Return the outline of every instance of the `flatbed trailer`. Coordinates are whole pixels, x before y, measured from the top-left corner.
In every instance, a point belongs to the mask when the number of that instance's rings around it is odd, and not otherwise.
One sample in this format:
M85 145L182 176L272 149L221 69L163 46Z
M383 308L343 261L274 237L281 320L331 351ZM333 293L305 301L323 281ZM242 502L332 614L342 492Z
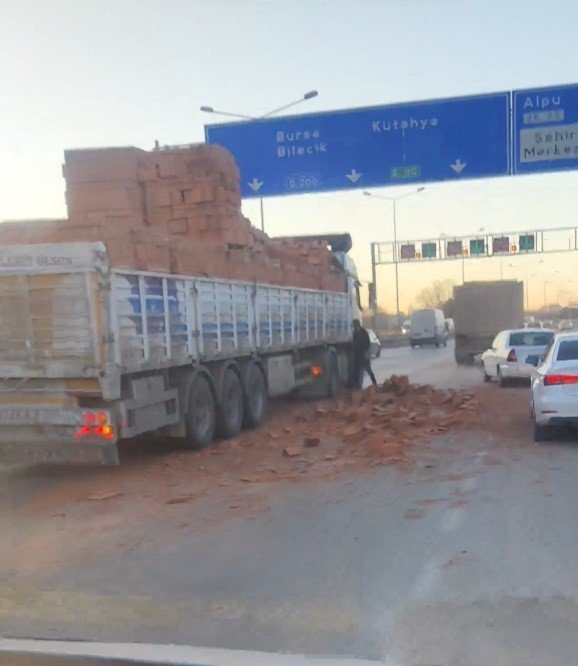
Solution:
M111 269L103 243L67 243L5 247L0 249L0 462L67 462L119 464L118 441L143 434L180 438L190 448L204 447L217 435L231 437L243 426L257 426L263 418L268 398L298 392L303 396L332 395L347 377L352 318L356 316L356 276L344 270L344 292L331 292L211 278Z

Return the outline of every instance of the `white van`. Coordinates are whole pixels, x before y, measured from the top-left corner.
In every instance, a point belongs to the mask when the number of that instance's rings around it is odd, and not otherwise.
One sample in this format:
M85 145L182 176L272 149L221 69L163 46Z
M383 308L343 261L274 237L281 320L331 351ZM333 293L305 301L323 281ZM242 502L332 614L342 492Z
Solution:
M427 344L433 344L437 347L447 344L447 329L443 311L439 309L427 309L418 311L412 313L410 327L410 343L411 347Z

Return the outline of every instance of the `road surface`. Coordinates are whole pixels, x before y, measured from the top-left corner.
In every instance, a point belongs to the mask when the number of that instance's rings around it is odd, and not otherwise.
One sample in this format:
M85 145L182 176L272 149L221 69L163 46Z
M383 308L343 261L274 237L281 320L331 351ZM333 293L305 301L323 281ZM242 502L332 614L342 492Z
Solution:
M407 374L412 382L433 384L441 388L461 388L479 385L480 373L479 367L465 366L458 366L453 359L453 341L449 340L447 347L438 349L428 346L411 349L409 345L392 349L383 349L380 357L371 362L378 381L382 381L393 373L400 374Z
M174 508L163 527L135 533L129 523L119 525L113 502L95 502L79 514L71 472L23 471L4 475L1 492L0 531L5 559L26 515L50 510L48 525L29 534L26 553L34 553L33 562L11 562L0 568L0 633L17 636L190 644L223 648L356 656L396 664L578 664L578 577L575 558L578 551L578 449L570 437L541 447L531 441L526 387L503 389L493 385L482 387L484 428L442 434L417 453L410 468L386 467L312 483L280 482L272 489L254 488L263 503L247 513L204 523L193 522L219 509L206 500ZM447 349L387 349L373 365L381 380L392 372L408 373L413 382L432 382L442 386L480 387L479 369L455 366L450 345ZM76 520L85 517L87 535L100 529L100 540L67 542L68 520ZM128 479L137 464L131 459L123 472L83 472L83 484L103 479ZM107 549L107 539L125 528L127 538Z

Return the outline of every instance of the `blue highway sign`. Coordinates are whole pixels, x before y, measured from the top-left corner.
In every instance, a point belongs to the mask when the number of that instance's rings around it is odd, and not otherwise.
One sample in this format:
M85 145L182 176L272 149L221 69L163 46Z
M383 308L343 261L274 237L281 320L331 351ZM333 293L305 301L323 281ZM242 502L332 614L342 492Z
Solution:
M519 174L578 168L578 85L569 85L556 87L514 91L513 96L514 173Z
M258 197L361 188L407 183L454 180L506 175L510 173L510 109L509 92L366 108L205 126L205 134L207 143L222 145L232 153L240 169L243 197Z

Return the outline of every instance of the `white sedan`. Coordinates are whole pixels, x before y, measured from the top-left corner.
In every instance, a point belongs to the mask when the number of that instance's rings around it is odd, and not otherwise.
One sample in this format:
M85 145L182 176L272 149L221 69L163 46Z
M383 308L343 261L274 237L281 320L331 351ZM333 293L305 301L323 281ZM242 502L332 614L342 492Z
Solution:
M531 411L534 422L534 440L538 442L548 440L551 435L552 426L569 424L578 426L578 334L574 333L557 334L542 360L539 360L533 374L531 386Z
M529 379L532 375L535 368L533 361L544 353L554 337L554 332L537 328L505 330L500 332L493 341L492 346L482 354L482 373L485 382L496 378L501 388L514 379Z

